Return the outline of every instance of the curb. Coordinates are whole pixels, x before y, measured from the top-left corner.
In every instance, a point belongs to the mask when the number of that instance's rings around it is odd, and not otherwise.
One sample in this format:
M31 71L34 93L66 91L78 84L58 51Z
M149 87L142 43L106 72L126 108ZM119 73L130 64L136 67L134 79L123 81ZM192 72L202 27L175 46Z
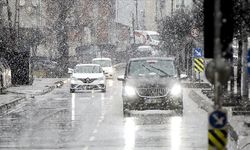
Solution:
M12 100L8 103L4 104L0 106L0 116L17 105L20 104L21 101L26 100L26 96L23 96L16 98ZM44 95L51 92L56 88L60 88L64 85L64 81L58 81L53 84L55 85L50 86L41 92L36 94L31 94L30 96L32 97ZM19 94L23 94L25 93L12 92L10 93Z
M26 100L26 97L18 97L20 98L16 98L12 100L11 101L11 102L5 104L0 106L0 117L1 115L2 114L6 113L6 112L14 107L23 101Z
M191 90L189 94L189 98L190 96L194 102L202 109L207 112L211 112L213 109L213 102L209 101L211 102L208 101L203 97L199 94L193 90ZM233 141L237 142L239 138L239 136L235 130L230 124L230 121L227 126L228 128L229 133Z

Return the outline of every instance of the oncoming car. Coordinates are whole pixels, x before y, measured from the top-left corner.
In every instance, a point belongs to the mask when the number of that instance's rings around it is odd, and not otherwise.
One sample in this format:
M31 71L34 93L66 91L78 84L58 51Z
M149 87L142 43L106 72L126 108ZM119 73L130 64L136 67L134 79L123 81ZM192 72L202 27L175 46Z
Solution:
M103 69L106 77L109 78L113 78L114 71L112 66L112 62L110 58L94 58L92 61L93 64L97 64L101 65L101 66Z
M100 65L96 64L79 64L75 66L74 71L73 69L69 69L69 73L72 73L71 79L70 92L73 93L77 90L101 90L102 92L106 92L106 78Z
M117 80L123 81L122 97L123 99L123 111L125 115L129 110L161 109L162 110L169 109L174 110L180 114L184 113L183 112L183 95L178 73L174 58L156 57L147 57L143 58L135 58L130 60L127 64L124 76L119 76Z

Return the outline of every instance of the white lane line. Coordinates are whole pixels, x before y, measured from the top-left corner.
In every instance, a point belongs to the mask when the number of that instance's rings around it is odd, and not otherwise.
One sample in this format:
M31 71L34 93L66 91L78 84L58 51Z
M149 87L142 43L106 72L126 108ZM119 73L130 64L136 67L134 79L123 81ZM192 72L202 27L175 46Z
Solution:
M93 134L96 134L98 131L96 128L93 132Z
M95 139L94 135L93 137L92 135L89 139L89 141L94 141Z
M87 146L85 146L83 150L88 150L90 148Z

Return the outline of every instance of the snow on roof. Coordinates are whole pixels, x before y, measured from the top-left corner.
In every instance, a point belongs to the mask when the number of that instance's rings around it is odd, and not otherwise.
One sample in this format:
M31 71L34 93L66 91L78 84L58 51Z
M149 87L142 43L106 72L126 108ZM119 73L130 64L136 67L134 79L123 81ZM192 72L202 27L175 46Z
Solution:
M110 60L111 62L111 59L109 58L95 58L92 60Z
M101 66L98 64L78 64L75 66Z

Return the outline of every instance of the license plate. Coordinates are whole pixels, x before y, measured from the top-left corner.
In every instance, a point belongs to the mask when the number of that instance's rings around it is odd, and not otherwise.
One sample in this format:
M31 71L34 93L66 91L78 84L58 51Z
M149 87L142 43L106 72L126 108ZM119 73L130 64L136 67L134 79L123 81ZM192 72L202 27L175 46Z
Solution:
M162 101L159 99L146 99L145 102L148 103L160 103Z

